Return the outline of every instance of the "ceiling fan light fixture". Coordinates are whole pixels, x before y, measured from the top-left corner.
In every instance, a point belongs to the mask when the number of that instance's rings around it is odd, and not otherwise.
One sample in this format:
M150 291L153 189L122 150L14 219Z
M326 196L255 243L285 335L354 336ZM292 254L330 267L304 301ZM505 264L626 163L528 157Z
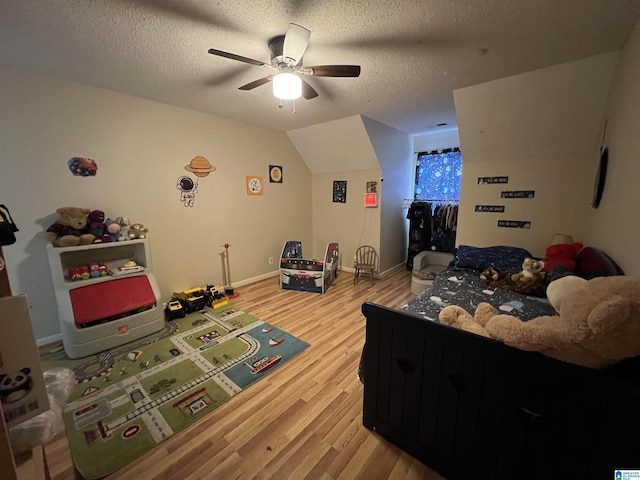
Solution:
M278 73L272 78L274 96L283 100L293 100L299 98L302 93L302 81L298 76L292 73Z

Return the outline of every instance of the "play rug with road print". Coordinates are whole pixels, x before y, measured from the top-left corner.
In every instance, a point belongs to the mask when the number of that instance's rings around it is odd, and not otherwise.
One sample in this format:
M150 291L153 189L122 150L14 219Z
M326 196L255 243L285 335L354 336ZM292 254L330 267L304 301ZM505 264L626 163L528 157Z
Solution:
M307 343L232 306L213 310L209 308L167 323L166 328L156 334L91 357L71 361L62 352L54 361L55 365L74 369L75 384L64 411L66 431L74 463L79 473L88 479L101 478L115 471L222 404L248 386L281 366L308 347Z

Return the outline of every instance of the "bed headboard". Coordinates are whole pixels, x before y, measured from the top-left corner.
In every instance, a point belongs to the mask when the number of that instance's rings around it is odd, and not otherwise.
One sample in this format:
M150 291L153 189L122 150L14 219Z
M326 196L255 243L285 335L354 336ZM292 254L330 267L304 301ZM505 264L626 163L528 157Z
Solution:
M593 247L584 247L578 254L576 260L576 266L574 274L588 280L600 276L607 276L624 275L623 270L606 254L603 251Z

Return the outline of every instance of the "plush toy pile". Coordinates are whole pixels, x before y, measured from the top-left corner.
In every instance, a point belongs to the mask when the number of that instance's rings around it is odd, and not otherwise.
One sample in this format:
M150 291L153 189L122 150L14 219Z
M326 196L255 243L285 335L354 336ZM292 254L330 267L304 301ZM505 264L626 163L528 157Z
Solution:
M91 210L87 208L71 207L63 207L56 210L58 218L46 231L45 236L54 246L63 247L120 241L124 241L141 238L146 238L149 231L143 224L137 223L132 225L128 218L123 216L116 217L115 219L107 218L102 210Z
M500 313L487 303L479 304L474 317L459 306L448 306L441 311L439 318L441 323L502 341L508 345L528 351L537 351L549 357L578 365L594 368L603 368L614 364L626 358L640 356L640 277L622 276L598 277L588 281L574 276L567 276L551 282L547 290L549 300L560 316L543 316L524 322L513 316Z
M522 269L519 273L511 275L506 272L500 271L492 267L485 269L480 275L480 279L489 286L517 292L527 295L538 296L540 297L545 295L544 277L542 271L544 267L544 262L526 257L522 265Z

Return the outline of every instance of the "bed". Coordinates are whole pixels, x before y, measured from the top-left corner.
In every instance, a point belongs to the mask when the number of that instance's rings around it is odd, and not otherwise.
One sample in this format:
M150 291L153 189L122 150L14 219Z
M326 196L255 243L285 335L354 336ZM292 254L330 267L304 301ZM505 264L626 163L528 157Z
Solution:
M518 350L496 341L439 324L436 316L445 305L459 304L471 312L482 300L525 320L554 312L547 300L512 292L489 289L476 277L487 262L500 263L505 257L483 256L480 265L465 261L465 248L450 267L436 278L433 285L403 308L395 310L369 302L361 307L367 321L365 348L362 355L361 372L364 388L363 424L451 480L474 478L501 479L612 478L616 469L640 469L640 441L637 436L640 426L640 369L636 358L606 370L598 371L554 360L537 353ZM623 273L603 252L589 247L579 259L575 272L587 277ZM528 253L512 250L514 263L519 255ZM556 271L549 274L550 278L567 272Z

